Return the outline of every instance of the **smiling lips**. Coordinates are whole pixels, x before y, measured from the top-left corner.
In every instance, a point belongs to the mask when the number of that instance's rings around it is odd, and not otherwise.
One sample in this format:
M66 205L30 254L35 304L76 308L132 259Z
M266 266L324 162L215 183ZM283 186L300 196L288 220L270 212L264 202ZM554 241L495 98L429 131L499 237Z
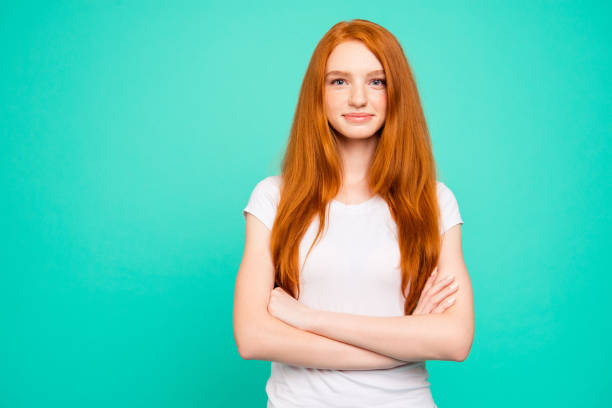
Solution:
M353 113L349 114L342 115L344 116L346 120L351 121L349 122L360 123L365 122L371 119L373 115L365 113Z

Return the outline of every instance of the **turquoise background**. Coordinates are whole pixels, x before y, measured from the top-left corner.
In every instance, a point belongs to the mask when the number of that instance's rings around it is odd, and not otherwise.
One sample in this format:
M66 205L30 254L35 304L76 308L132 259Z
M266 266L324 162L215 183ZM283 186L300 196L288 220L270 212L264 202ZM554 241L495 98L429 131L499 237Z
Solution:
M465 363L428 361L432 391L439 407L611 406L610 337L610 231L612 104L610 2L529 1L513 2L310 2L298 6L281 3L79 1L75 2L16 2L0 5L0 174L2 227L0 299L0 407L141 407L265 406L269 362L242 360L236 350L232 328L233 289L244 243L244 221L241 213L257 180L278 171L304 72L317 41L339 20L366 18L387 27L400 41L414 70L429 124L441 179L455 192L463 218L464 254L474 287L476 334L471 353Z

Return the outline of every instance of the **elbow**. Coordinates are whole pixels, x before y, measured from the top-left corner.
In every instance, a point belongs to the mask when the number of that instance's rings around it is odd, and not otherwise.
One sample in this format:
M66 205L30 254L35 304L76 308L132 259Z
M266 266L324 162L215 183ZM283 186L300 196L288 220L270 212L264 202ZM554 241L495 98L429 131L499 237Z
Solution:
M238 352L241 358L245 360L252 360L257 359L257 354L255 348L256 345L254 340L254 336L252 336L247 333L241 333L235 335L236 344Z
M234 323L234 337L238 353L242 359L246 360L250 360L254 359L254 342L253 340L255 336L252 335L252 329L249 324L238 324Z
M263 319L254 319L254 321L241 325L237 325L234 330L234 335L239 356L245 360L260 360L265 359L266 355L264 351L264 342L267 337L266 334L267 330L266 321Z
M461 362L465 361L467 358L471 349L474 335L474 325L463 322L454 319L447 322L446 326L447 330L442 338L445 340L443 345L439 345L443 350L443 360Z
M252 353L251 351L245 343L245 339L240 339L239 341L237 337L236 339L236 344L238 352L241 358L245 360L251 360L252 358Z
M450 361L462 362L466 360L470 352L472 346L473 340L473 330L471 330L458 335L454 336L453 340L449 343L453 345L453 349L450 352Z
M459 348L459 346L453 353L451 357L451 360L457 362L462 362L466 360L469 354L471 347L463 347Z
M245 360L254 360L252 352L249 350L245 350L243 345L242 349L241 347L238 347L238 352L241 358Z
M262 320L259 315L250 311L243 312L235 307L233 318L233 330L234 338L237 350L240 357L245 360L251 360L256 359L256 350L257 342L261 337L258 327L262 326Z

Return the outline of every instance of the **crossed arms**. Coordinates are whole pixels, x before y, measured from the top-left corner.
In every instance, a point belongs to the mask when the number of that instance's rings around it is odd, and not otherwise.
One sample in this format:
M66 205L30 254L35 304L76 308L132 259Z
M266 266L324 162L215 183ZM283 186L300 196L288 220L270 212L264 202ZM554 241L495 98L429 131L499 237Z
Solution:
M386 317L367 316L306 309L288 303L284 320L273 316L269 311L268 306L273 286L273 269L268 248L269 230L255 217L248 213L244 254L236 282L234 304L234 333L239 352L242 358L283 362L289 364L315 368L364 370L395 367L411 361L436 360L464 361L468 356L474 336L474 318L472 289L470 280L463 258L461 246L461 225L455 225L444 234L438 266L438 281L454 274L458 289L455 295L456 302L442 313Z

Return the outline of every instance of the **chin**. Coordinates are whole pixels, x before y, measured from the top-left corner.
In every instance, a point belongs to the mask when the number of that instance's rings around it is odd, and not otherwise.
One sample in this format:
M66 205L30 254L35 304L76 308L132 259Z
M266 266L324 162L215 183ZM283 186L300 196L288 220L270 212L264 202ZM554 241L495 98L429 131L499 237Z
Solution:
M382 126L343 126L335 126L330 122L330 126L334 133L338 136L344 137L350 139L366 139L371 137L378 133Z
M343 135L348 138L358 138L362 139L371 137L372 136L376 133L378 129L371 129L373 128L368 129L364 128L360 129L351 128L349 129L341 129L340 132Z
M352 139L366 139L371 137L375 135L377 133L375 132L365 132L355 133L345 132L341 132L341 136L342 134L345 138Z

